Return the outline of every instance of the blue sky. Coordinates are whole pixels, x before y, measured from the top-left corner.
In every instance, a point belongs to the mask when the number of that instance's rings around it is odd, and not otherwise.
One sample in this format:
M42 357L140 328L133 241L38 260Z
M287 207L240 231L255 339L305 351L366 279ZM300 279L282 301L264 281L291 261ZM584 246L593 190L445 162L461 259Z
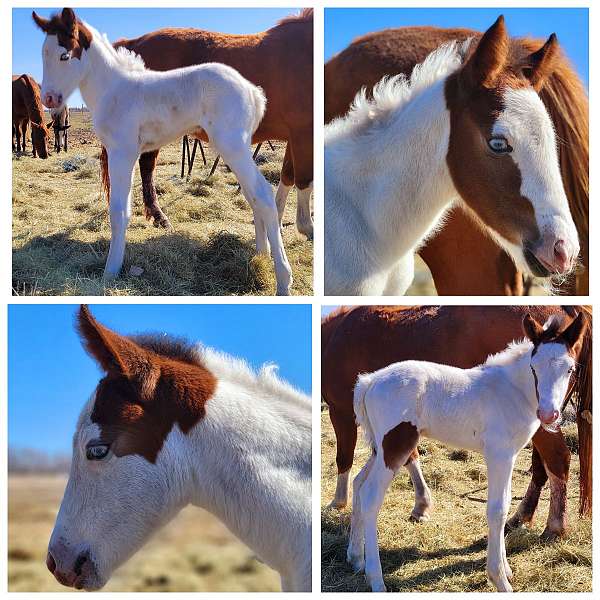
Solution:
M79 412L93 391L101 375L101 371L83 349L73 326L77 305L8 305L9 325L9 403L8 412L9 446L34 448L51 452L70 452L70 445ZM100 322L122 333L164 332L185 337L191 342L200 342L245 359L256 368L269 361L279 365L279 375L309 395L311 388L311 307L307 305L179 305L92 305L91 310Z
M240 34L257 32L270 28L280 19L300 9L289 8L220 8L214 9L178 8L174 9L166 8L75 8L77 15L102 33L106 33L111 41L124 37L136 37L163 27L193 27L206 30ZM47 17L61 9L46 8L24 9L13 9L13 57L12 66L13 74L30 73L41 85L42 77L41 48L44 37L31 18L31 13L33 9L41 16ZM81 106L82 100L78 90L71 97L70 105Z
M417 25L426 25L444 27L464 27L482 31L488 28L500 14L504 14L509 32L513 36L518 37L527 35L546 39L552 32L556 33L563 48L587 86L588 80L589 57L588 46L588 9L538 8L504 8L371 8L363 9L331 8L325 10L325 60L347 47L352 40L358 36L387 28Z

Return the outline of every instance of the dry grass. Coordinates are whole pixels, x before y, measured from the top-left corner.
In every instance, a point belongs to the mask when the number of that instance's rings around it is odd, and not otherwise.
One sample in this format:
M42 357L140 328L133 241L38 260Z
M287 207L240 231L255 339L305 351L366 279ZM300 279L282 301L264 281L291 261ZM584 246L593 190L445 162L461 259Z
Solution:
M485 571L486 541L485 500L487 491L485 466L482 456L473 453L457 454L435 442L423 440L420 446L424 475L432 491L434 506L431 521L414 525L408 521L414 498L408 473L397 476L388 491L378 520L380 553L385 583L390 591L446 592L489 592L495 589L487 580ZM515 591L560 592L577 592L592 591L592 519L578 519L578 458L573 456L568 493L569 534L562 542L544 545L539 538L545 524L548 506L548 492L546 487L542 495L539 512L532 530L522 529L512 532L507 538L508 559L514 574L513 587ZM322 592L367 591L364 574L355 574L345 561L350 515L349 509L342 511L327 508L335 490L335 438L327 410L322 412ZM513 478L513 510L522 497L529 482L530 450L526 449L519 456ZM369 452L360 434L353 473L366 462Z
M100 195L98 155L100 146L92 130L89 113L73 113L69 154L53 154L48 160L34 159L31 155L13 156L13 294L18 295L269 295L275 294L275 277L271 260L255 255L252 211L237 188L237 180L221 163L214 176L206 180L215 154L206 144L208 167L203 166L199 151L190 181L180 178L181 141L162 148L155 177L159 202L172 223L173 230L155 229L144 217L139 170L136 165L133 190L134 208L127 235L128 242L122 275L113 283L104 286L102 276L110 240L107 203ZM312 295L312 267L313 243L297 232L295 225L296 195L294 190L289 196L284 218L284 242L294 277L293 294ZM263 145L260 167L269 181L276 185L285 149L284 143L274 143L275 152ZM132 266L143 269L140 275L131 275Z
M187 507L175 520L162 530L139 552L114 574L104 591L280 591L279 575L255 559L250 550L235 538L218 520L199 508ZM32 475L10 475L8 486L8 591L69 591L57 583L45 567L47 545L66 481L64 476Z

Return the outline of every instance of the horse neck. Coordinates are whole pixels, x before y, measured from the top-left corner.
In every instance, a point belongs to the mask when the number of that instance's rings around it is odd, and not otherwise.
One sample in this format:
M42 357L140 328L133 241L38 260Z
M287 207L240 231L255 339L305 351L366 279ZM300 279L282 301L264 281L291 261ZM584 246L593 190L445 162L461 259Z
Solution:
M457 195L446 162L450 131L450 118L445 99L445 78L433 83L387 117L389 124L378 129L373 135L357 136L342 139L340 143L350 147L342 152L351 159L352 169L360 171L361 176L341 184L353 188L348 197L354 208L368 224L377 241L394 259L419 245L437 224L445 210L449 208Z
M295 536L300 536L305 532L297 526L302 523L310 528L310 502L307 506L303 500L310 497L310 408L307 408L306 427L302 427L292 419L282 417L280 411L273 409L275 398L266 398L267 403L248 396L252 391L240 389L239 385L220 381L218 389L209 402L206 417L188 434L175 436L173 442L185 451L185 456L177 459L180 473L182 462L186 465L180 497L213 513L264 560L270 562L291 551L283 547Z
M114 50L105 44L99 33L95 29L92 33L92 40L89 48L83 51L81 60L85 61L84 74L79 84L81 94L86 104L93 113L98 106L99 100L109 86L114 83L117 78L125 76L119 64Z

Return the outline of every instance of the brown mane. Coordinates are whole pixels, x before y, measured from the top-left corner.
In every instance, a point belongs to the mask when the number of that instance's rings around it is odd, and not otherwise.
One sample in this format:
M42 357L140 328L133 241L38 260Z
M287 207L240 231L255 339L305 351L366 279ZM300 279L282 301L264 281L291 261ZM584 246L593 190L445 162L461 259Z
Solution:
M299 13L287 16L283 18L278 21L276 27L287 24L292 23L307 21L313 21L314 8L303 8Z

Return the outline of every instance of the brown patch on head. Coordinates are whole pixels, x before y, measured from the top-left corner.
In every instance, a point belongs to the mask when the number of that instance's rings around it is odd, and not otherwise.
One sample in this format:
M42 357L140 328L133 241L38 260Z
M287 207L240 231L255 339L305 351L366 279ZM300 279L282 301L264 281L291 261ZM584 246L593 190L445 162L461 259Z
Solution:
M417 428L409 422L402 422L386 433L383 438L382 443L384 462L389 469L396 471L409 461L414 457L414 451L418 445L419 435Z
M466 204L480 221L517 246L534 242L540 235L533 207L529 199L521 195L521 174L510 153L496 154L488 146L494 124L504 108L503 96L507 89L533 88L538 92L553 71L559 52L555 34L538 51L528 54L522 44L508 37L503 19L499 18L477 43L472 43L463 67L446 80L445 94L451 125L447 162L454 185Z
M50 19L46 19L37 15L33 10L32 17L38 27L48 35L56 35L60 46L65 48L65 50L71 52L71 56L80 60L82 52L90 47L92 36L90 31L76 16L73 10L69 8L64 8L60 14L54 14Z
M192 348L182 341L148 337L130 338L122 336L99 324L93 317L84 304L78 315L78 326L85 348L107 374L99 383L90 420L99 425L101 432L101 441L110 445L114 454L118 456L137 454L154 463L166 437L176 424L186 434L205 416L205 404L213 394L216 386L216 379L198 360Z
M546 328L545 328L528 313L523 319L523 328L526 335L534 344L534 348L532 352L533 357L541 344L550 343L557 343L565 345L570 355L576 358L579 354L588 323L583 310L565 328L564 321L556 316L550 320Z

